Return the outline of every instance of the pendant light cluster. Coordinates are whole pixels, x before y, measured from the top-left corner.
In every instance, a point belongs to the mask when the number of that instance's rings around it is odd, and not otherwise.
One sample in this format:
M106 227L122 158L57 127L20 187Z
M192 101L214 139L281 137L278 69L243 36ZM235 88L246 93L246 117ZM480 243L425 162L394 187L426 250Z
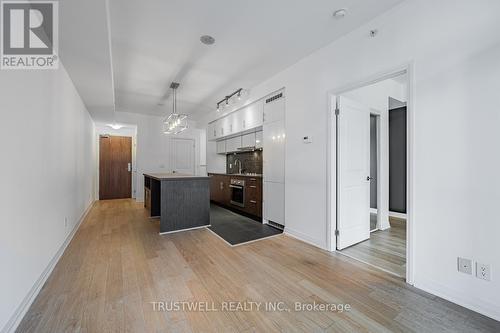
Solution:
M172 90L172 99L173 103L172 112L164 121L164 134L172 134L176 135L184 131L188 128L187 119L187 115L177 113L177 89L180 84L176 82L172 82L170 86Z
M241 100L243 90L244 89L240 88L239 89L235 91L231 94L227 96L223 99L217 103L217 111L218 113L221 109L222 108L229 106L230 102L234 100L235 97L238 101Z

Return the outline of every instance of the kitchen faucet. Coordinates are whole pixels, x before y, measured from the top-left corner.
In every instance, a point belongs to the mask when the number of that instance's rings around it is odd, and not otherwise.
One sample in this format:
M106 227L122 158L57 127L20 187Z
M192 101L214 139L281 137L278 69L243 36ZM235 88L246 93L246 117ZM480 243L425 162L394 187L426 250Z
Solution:
M237 173L242 174L242 164L240 159L235 159L234 164L235 162L235 166L238 161L239 163L239 170L238 168L239 172Z

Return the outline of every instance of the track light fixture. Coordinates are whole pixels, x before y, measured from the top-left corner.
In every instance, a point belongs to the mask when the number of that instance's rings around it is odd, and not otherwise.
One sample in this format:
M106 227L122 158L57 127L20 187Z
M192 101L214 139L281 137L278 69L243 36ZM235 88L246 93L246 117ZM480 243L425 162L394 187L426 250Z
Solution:
M224 103L225 103L225 107L229 105L229 101L233 96L237 95L237 99L240 100L241 100L241 96L242 94L243 88L239 88L239 89L235 91L231 94L227 96L216 104L217 106L217 112L221 111L220 110L220 105Z

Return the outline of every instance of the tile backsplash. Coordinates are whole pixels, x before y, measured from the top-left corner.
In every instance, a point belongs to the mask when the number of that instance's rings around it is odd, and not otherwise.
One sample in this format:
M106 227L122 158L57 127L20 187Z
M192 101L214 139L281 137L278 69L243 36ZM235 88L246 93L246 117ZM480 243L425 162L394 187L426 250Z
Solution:
M232 154L228 154L226 157L226 172L229 174L234 174L239 172L239 163L235 163L236 159L241 160L242 172L245 173L251 173L262 174L262 167L263 163L262 156L262 150L255 150L257 151L244 152L240 152Z

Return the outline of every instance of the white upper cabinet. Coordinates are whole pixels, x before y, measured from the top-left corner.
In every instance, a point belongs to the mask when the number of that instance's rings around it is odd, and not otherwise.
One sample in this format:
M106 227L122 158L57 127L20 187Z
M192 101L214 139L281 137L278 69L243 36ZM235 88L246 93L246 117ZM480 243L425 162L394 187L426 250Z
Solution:
M212 141L216 139L217 137L217 122L213 122L208 124L207 133L207 139L210 141Z
M260 100L255 102L213 122L208 125L208 131L207 136L209 141L219 140L220 139L227 136L231 136L243 132L254 129L263 125L264 100Z
M256 133L250 133L242 136L242 141L241 148L244 148L255 147L256 143Z
M263 100L259 100L238 111L240 113L241 125L242 131L252 129L262 125L263 119Z
M242 136L239 136L225 140L225 144L226 150L227 153L236 152L241 148L242 142Z
M223 137L231 134L232 125L231 122L231 117L227 116L219 120L221 124L220 129L220 133L219 137Z
M226 140L221 140L223 141L217 141L216 144L216 153L219 154L225 154L226 152Z
M263 148L263 131L259 131L255 133L255 146L257 149L262 148Z
M285 118L285 98L283 97L283 93L279 93L269 97L265 99L264 104L264 113L263 120L264 124L270 123L276 121L281 120Z

